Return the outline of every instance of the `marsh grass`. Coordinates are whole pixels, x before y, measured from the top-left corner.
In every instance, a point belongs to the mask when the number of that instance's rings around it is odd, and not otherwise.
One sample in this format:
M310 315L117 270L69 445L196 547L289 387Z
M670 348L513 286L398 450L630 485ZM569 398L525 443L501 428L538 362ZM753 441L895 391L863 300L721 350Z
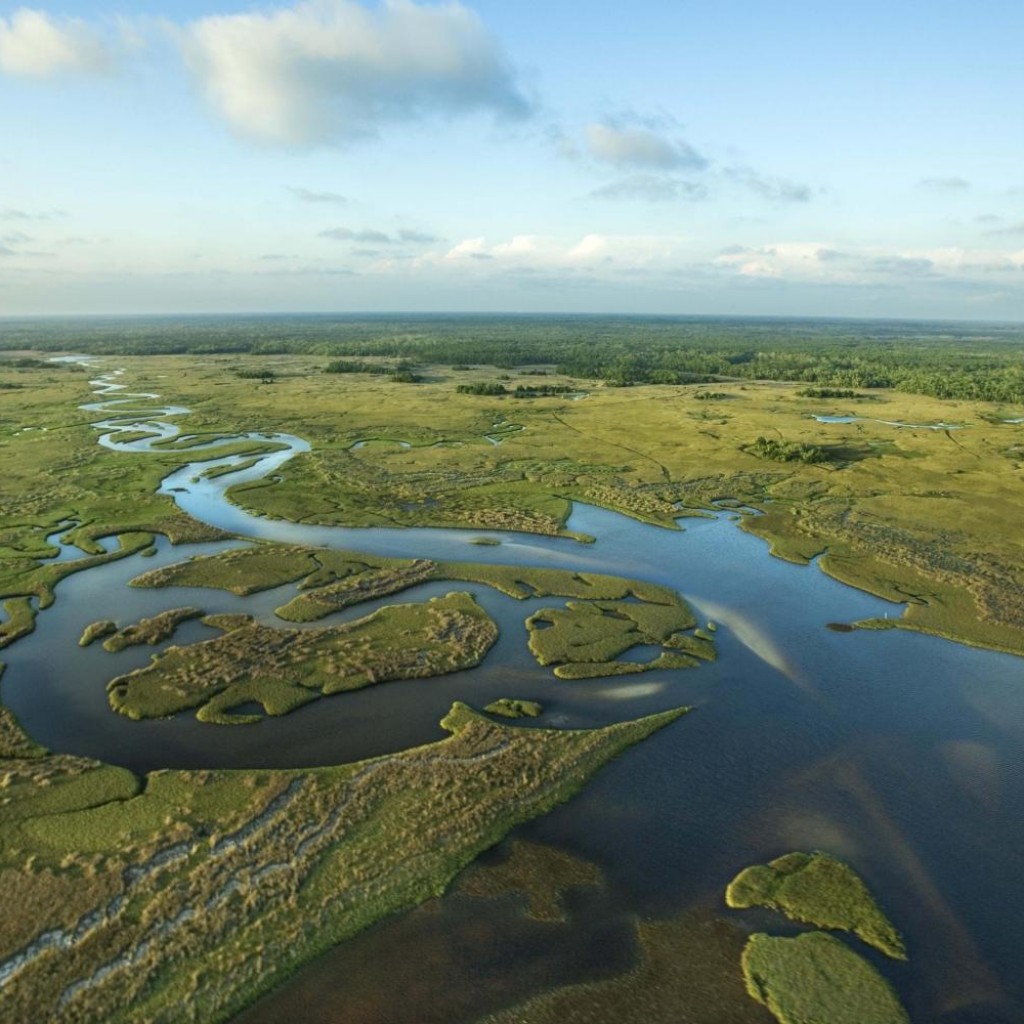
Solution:
M386 606L353 623L317 629L280 629L255 622L228 621L229 629L220 636L159 653L150 665L111 680L107 688L111 708L134 719L163 717L196 707L199 720L221 724L251 724L261 716L230 714L233 708L253 701L262 705L267 715L282 715L318 697L398 679L425 678L478 665L497 637L497 627L468 593L453 593L421 603Z
M507 718L538 717L543 712L543 707L539 702L509 698L501 698L485 706L484 711Z
M753 934L743 952L742 969L748 992L752 998L769 1008L780 1024L807 1024L812 1021L833 1024L910 1024L909 1018L889 984L873 966L836 938L822 932L808 932L792 938Z
M764 906L780 911L793 920L823 928L848 931L893 959L906 960L906 950L901 936L880 908L859 876L848 865L826 853L792 852L763 865L752 866L739 873L726 889L726 903L734 909Z
M518 729L492 721L457 703L441 723L451 736L440 742L350 765L289 771L166 771L149 774L140 787L129 773L113 768L134 783L134 789L95 805L54 813L39 794L27 801L28 814L0 832L0 870L8 900L33 912L0 917L0 950L25 957L5 986L5 1011L12 1020L44 1019L60 1024L89 1019L124 1024L149 1019L223 1021L317 954L384 917L439 895L472 860L518 825L570 798L608 760L683 715L685 708L595 730ZM37 769L84 779L95 770L51 756L40 757ZM581 874L561 870L548 896L553 900ZM66 936L54 949L32 953L32 942L45 934ZM62 902L70 878L86 878L72 901Z

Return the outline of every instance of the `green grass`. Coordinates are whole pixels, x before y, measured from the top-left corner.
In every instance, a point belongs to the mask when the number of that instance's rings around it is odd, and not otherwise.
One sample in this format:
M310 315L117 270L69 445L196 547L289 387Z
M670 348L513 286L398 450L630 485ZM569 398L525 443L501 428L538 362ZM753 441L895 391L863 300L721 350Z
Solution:
M517 826L568 799L608 760L681 716L681 709L594 730L515 729L456 704L441 724L452 734L444 741L351 765L290 771L167 771L150 774L141 787L96 806L25 816L0 832L0 867L11 907L32 909L0 918L0 955L10 955L40 934L60 928L72 931L87 914L94 923L79 939L30 961L5 986L5 1011L13 1020L74 1018L124 1024L144 1019L223 1021L307 961L384 917L439 895L474 858ZM122 969L109 969L85 989L74 983L134 952L137 958ZM580 873L574 869L554 880L549 896L553 901ZM68 875L80 880L70 899L60 898ZM43 756L59 774L67 761ZM118 908L100 914L116 893Z
M508 698L501 698L485 706L484 710L488 713L508 718L537 717L542 713L543 707L540 703L533 701Z
M567 679L583 679L656 670L689 668L698 664L697 657L707 660L714 659L714 646L708 639L698 639L684 633L697 624L691 612L678 596L669 592L673 598L672 604L605 601L569 601L564 609L548 608L537 611L527 619L530 649L541 665L553 665L556 676ZM617 661L618 656L639 644L663 646L662 652L650 662Z
M834 937L821 932L810 932L791 938L756 934L751 937L742 955L742 969L749 996L768 1007L781 1024L909 1024L909 1018L890 986L871 964Z
M236 624L220 636L159 653L150 665L112 680L107 686L111 708L134 719L168 716L195 707L200 720L222 724L251 724L259 716L231 715L232 708L255 700L268 715L281 715L317 697L400 679L425 678L477 665L497 638L497 627L468 593L454 593L422 603L386 606L353 623L317 629L280 629L254 622Z
M901 936L880 908L861 879L848 865L825 853L793 852L763 865L746 868L735 877L726 890L726 903L733 908L763 906L778 910L793 920L823 928L847 931L894 959L906 960L906 950Z
M701 390L688 385L592 388L585 402L548 398L516 403L517 430L496 447L484 441L508 401L456 394L455 384L485 378L494 371L431 370L432 381L414 388L360 375L323 375L311 357L282 356L273 388L238 379L232 361L160 357L125 359L133 383L163 391L173 379L175 392L164 396L192 407L181 427L204 438L251 428L298 431L315 449L283 466L279 478L232 491L239 501L260 514L325 523L517 528L548 534L562 531L571 500L586 500L666 527L726 496L766 510L766 516L743 518L742 527L768 539L777 554L800 562L828 550L821 567L849 584L900 601L916 597L905 621L908 627L1019 654L1024 651L1024 570L1019 545L1007 529L1024 501L1016 428L992 421L991 404L864 389L879 420L965 423L957 433L896 428L874 420L850 424L820 424L811 419L800 385L745 383L741 397L706 419L690 420L685 399ZM86 374L58 367L31 366L18 370L19 389L6 393L0 450L12 499L0 523L0 599L33 594L50 601L53 581L40 573L47 549L43 537L64 519L78 519L74 539L87 546L105 533L160 532L178 541L218 536L180 513L167 497L154 493L159 479L182 462L187 450L165 445L149 455L109 452L96 445L88 414L74 408L89 397ZM843 454L827 464L774 463L737 450L758 435ZM348 450L356 438L401 436L415 447ZM247 440L234 446L250 452L261 447ZM577 384L554 373L551 384Z
M90 646L95 640L107 637L117 632L118 628L116 622L109 620L99 620L87 625L84 629L79 641L79 646L84 647Z
M183 622L202 617L204 613L200 609L193 607L183 607L164 611L150 618L143 618L137 623L128 625L108 635L103 642L103 648L109 652L116 653L131 646L146 645L155 645L173 636ZM80 643L83 647L87 635L94 627L106 625L102 623L95 623L86 628Z

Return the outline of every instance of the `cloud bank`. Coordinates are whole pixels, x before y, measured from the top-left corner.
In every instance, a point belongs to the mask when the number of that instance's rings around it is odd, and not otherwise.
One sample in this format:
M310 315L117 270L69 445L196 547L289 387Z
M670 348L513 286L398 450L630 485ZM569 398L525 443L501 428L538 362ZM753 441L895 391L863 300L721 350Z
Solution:
M426 115L454 116L482 111L503 118L524 117L531 109L497 43L474 13L455 1L436 6L419 5L409 0L388 0L373 10L351 0L308 0L286 9L202 18L180 29L179 40L186 63L212 105L239 133L267 143L301 147L342 143L375 135L385 124L415 120Z

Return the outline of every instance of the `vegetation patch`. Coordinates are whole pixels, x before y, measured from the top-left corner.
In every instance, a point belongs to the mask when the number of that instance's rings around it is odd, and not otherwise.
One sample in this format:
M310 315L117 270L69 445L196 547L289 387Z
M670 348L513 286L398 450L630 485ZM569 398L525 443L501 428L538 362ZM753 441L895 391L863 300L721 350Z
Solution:
M749 995L768 1008L781 1024L807 1024L812 1021L833 1024L909 1024L909 1018L889 984L873 966L836 938L823 932L810 932L792 938L753 934L742 955L742 970Z
M760 435L753 443L741 446L742 450L759 458L775 462L821 463L828 460L829 456L822 447L798 442L777 440Z
M524 915L538 921L564 924L568 919L563 902L563 895L571 888L599 886L603 884L602 873L595 865L550 846L515 840L510 843L505 858L498 863L474 864L461 876L456 892L476 898L497 899L511 894L525 901Z
M793 920L823 928L847 931L894 959L906 960L906 950L901 936L877 904L862 880L848 865L826 853L792 852L763 865L755 865L741 871L726 889L726 903L734 909L764 906L780 911Z
M356 622L318 629L280 629L251 621L213 638L183 647L173 647L155 657L151 665L112 680L107 687L111 708L134 719L168 716L189 708L198 708L201 721L247 725L259 716L231 715L231 709L253 701L262 705L267 715L281 715L317 697L400 679L425 678L478 665L497 637L497 626L467 593L455 593L423 603L387 606Z
M714 646L710 638L699 638L686 632L697 626L693 614L678 595L668 591L673 600L668 604L628 601L569 601L564 609L554 608L541 609L527 619L530 649L541 665L553 665L556 676L568 679L580 679L664 669L690 668L698 664L698 659L714 659ZM615 661L617 657L638 645L660 645L664 650L651 662Z
M118 631L117 623L112 620L99 620L87 625L84 629L79 641L79 646L84 647L90 646L95 640L110 636Z
M568 799L608 760L684 714L682 709L596 730L513 729L457 704L441 723L452 735L444 741L351 765L295 771L163 771L150 774L134 791L58 814L43 805L0 832L0 872L7 901L19 912L0 919L0 971L5 980L4 1011L13 1020L136 1022L223 1021L306 962L377 921L440 894L471 861L517 826ZM65 759L50 756L53 774L75 770ZM28 811L43 797L37 784ZM579 872L565 872L559 891Z
M202 617L203 613L200 609L193 607L184 607L165 611L153 617L141 619L138 623L129 625L115 631L103 641L103 646L108 652L116 653L130 646L145 645L155 645L173 636L180 624L186 621ZM95 623L86 628L80 643L83 647L86 635L94 626L101 627L105 623Z
M542 704L534 701L506 698L501 698L489 704L484 708L486 712L508 718L537 717L543 712Z

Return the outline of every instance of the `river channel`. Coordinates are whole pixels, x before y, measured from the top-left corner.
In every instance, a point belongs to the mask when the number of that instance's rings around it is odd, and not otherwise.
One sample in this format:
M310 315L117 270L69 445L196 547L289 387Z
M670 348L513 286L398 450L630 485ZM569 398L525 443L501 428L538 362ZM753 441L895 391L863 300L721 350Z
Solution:
M603 769L579 797L515 834L567 850L598 864L608 880L600 895L574 899L570 923L557 934L510 911L448 895L434 911L384 923L313 964L243 1016L246 1024L470 1021L552 985L620 973L631 964L634 916L665 918L691 911L728 917L721 892L738 869L794 849L823 849L853 862L907 938L911 961L904 966L878 962L918 1024L1001 1024L1024 1019L1024 660L900 630L836 632L826 624L901 613L902 608L841 584L817 569L770 558L766 543L737 528L735 512L682 520L680 531L663 530L596 507L575 505L567 528L596 538L596 543L487 531L318 527L271 520L248 513L225 496L229 486L271 476L308 443L290 435L243 435L280 446L252 463L252 456L215 457L221 439L197 446L170 421L188 411L124 389L115 373L97 378L100 442L129 458L158 444L194 460L164 479L161 489L192 517L246 537L405 556L564 567L651 580L680 590L702 618L717 622L718 661L698 669L577 682L562 681L535 664L526 647L525 617L557 599L517 601L484 587L433 582L378 603L414 600L455 589L470 589L499 624L502 636L481 667L441 678L391 683L314 702L287 716L246 727L206 726L187 713L168 720L133 722L109 711L106 680L147 663L153 648L131 648L116 655L76 645L84 625L102 617L126 622L189 603L209 612L246 611L269 623L293 586L245 598L206 589L138 590L126 583L140 572L244 541L174 547L161 540L153 557L134 556L68 577L33 633L4 652L3 696L33 737L57 751L88 755L132 768L303 766L340 763L440 738L437 722L456 698L478 707L500 696L539 700L546 710L538 725L582 728L687 704L697 710ZM191 621L169 642L182 643L216 634ZM365 603L324 621L358 618L377 605ZM210 478L203 472L222 465L244 467ZM459 980L483 978L470 997ZM357 971L359 1000L347 997ZM757 926L786 930L769 916ZM751 1002L751 1022L765 1019ZM81 554L62 544L63 559ZM485 535L499 544L472 544Z

